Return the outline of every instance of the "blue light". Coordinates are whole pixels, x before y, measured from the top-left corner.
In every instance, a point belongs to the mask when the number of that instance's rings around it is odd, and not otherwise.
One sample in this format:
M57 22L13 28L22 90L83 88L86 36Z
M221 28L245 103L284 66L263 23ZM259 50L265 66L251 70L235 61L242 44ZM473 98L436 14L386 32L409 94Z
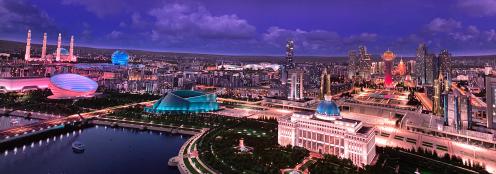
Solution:
M325 100L320 102L317 108L317 113L322 115L331 116L340 116L340 112L339 108L336 103L335 103L332 101L327 101Z
M177 91L169 92L151 107L145 109L146 112L163 113L170 112L193 113L207 112L214 111L219 109L218 103L217 103L215 94L205 94L200 92L187 90L179 90Z
M116 50L112 55L112 64L117 65L127 66L128 65L129 55L125 52L120 50Z

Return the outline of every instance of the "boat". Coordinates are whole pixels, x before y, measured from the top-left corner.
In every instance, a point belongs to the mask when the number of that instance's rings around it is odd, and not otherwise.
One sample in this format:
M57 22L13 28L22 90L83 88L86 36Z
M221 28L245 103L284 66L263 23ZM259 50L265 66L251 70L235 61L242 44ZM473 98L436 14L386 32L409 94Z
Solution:
M80 142L74 142L72 145L73 152L77 153L81 153L84 152L85 148L85 145Z
M18 125L20 122L20 120L16 118L12 119L10 121L11 126L12 125Z

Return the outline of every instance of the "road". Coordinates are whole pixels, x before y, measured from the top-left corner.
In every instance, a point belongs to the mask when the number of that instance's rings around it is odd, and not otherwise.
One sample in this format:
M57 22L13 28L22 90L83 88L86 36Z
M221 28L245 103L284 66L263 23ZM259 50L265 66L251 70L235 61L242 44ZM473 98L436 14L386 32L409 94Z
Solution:
M43 131L43 130L58 126L72 123L80 121L84 119L88 119L105 115L117 109L126 108L131 106L140 105L147 105L152 104L157 101L151 101L136 103L126 104L107 108L93 111L79 114L70 115L66 117L49 119L34 123L26 125L19 126L4 130L0 132L0 140L6 139L12 137L19 136L24 134L33 133L37 131Z

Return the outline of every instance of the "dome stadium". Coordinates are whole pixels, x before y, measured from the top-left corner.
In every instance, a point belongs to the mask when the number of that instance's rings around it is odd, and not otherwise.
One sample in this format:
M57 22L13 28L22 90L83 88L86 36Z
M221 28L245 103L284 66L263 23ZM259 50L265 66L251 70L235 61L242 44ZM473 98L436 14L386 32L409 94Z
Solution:
M127 66L128 64L129 59L129 55L125 52L121 50L117 50L112 54L111 58L112 64L116 65Z
M79 98L92 97L97 89L99 85L93 80L83 76L75 74L59 74L51 77L48 86L53 94L47 98L52 99L68 99Z
M219 106L216 100L216 94L205 94L201 92L188 90L176 90L178 91L168 92L151 107L146 107L145 110L146 112L157 113L169 113L173 112L184 113L193 113L208 112L218 110Z

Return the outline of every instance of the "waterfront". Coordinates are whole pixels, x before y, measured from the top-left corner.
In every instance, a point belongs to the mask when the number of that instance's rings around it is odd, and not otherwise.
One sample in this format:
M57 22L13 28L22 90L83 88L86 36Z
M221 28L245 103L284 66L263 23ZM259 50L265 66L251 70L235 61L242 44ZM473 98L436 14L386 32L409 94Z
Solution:
M2 130L10 128L15 126L24 125L37 122L39 121L36 119L27 119L22 117L8 116L0 116L0 130ZM16 124L12 124L11 120L15 119L19 122Z
M32 173L32 171L37 171L37 173L79 173L83 174L90 173L94 174L101 173L179 173L176 167L168 167L167 163L170 157L176 156L181 146L190 136L150 131L141 131L133 129L121 128L115 128L100 126L96 126L84 129L55 134L43 139L16 145L16 148L11 148L6 151L4 149L0 157L0 171L7 173ZM72 153L71 144L76 141L83 142L86 146L86 151L81 154Z

